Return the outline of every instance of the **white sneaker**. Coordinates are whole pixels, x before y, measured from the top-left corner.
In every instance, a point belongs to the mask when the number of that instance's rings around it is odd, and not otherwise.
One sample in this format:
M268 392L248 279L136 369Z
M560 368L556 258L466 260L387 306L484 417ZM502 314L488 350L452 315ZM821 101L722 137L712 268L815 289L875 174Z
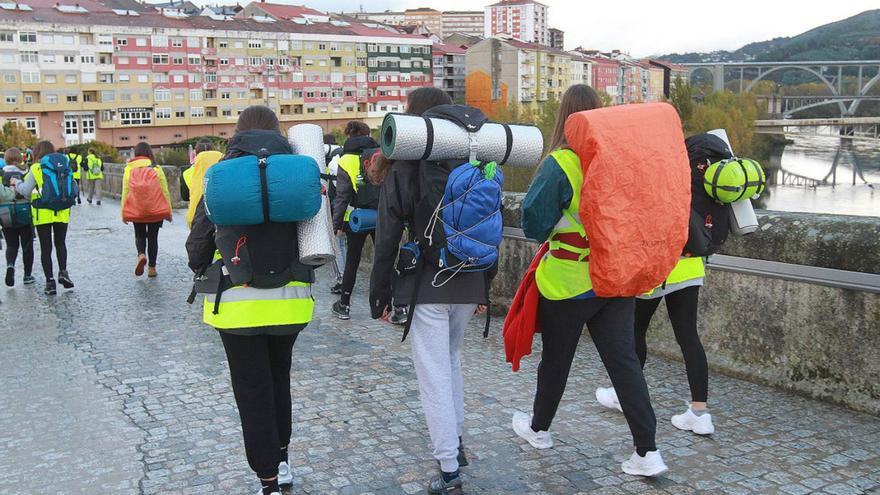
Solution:
M279 485L291 485L293 482L293 475L292 470L287 462L281 462L278 467L278 481Z
M646 453L645 457L640 457L635 451L630 458L622 463L621 467L624 473L635 476L655 477L669 470L662 458L659 451L651 451Z
M280 492L273 492L269 495L282 495L282 493ZM261 488L256 494L257 495L263 495L263 492Z
M518 411L514 413L512 420L512 426L516 434L523 439L529 442L535 449L544 449L551 448L553 444L552 438L549 432L545 431L535 432L531 426L531 415Z
M699 416L695 414L690 407L682 414L672 416L671 423L678 429L692 432L699 435L709 435L713 434L715 430L712 421L711 414L707 413Z
M615 409L622 412L622 408L619 402L616 390L612 387L604 388L600 387L596 389L595 394L598 402L603 406L610 409Z

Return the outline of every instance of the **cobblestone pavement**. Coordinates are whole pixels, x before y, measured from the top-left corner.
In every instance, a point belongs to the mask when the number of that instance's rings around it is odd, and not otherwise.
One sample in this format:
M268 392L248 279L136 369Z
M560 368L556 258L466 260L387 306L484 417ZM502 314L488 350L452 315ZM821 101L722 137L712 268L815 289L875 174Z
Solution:
M51 300L40 294L41 286L0 291L0 494L86 493L141 494L253 494L258 488L246 462L220 338L200 323L199 309L185 305L189 279L183 252L185 229L182 218L162 229L158 280L133 278L134 249L131 228L118 222L118 204L107 201L103 207L78 207L69 239L71 274L78 287ZM542 451L533 450L513 434L509 425L513 409L528 410L535 383L536 355L526 359L521 373L510 373L497 332L485 341L480 336L481 322L475 321L466 343L466 442L471 459L466 492L483 494L780 493L794 495L810 493L845 494L880 493L880 419L716 374L710 386L717 433L708 439L673 429L668 417L683 410L688 388L682 364L651 358L647 374L658 417L658 443L672 471L652 482L623 475L618 465L632 450L623 415L602 409L594 400L593 389L609 382L588 338L582 343L554 429L556 447ZM318 321L296 343L293 368L294 430L291 453L296 476L293 494L421 494L423 483L435 471L407 345L399 343L399 330L370 321L364 299L366 276L358 284L351 322L340 322L330 317L327 272L316 287Z

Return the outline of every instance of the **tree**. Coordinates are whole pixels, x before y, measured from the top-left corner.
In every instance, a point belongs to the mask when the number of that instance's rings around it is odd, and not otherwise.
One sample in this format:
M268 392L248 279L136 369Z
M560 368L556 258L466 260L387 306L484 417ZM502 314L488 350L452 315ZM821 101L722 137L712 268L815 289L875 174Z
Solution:
M693 98L693 90L690 84L683 81L681 77L676 77L673 83L670 93L669 101L677 110L682 121L687 129L686 123L689 122L694 112L695 105Z
M102 159L111 163L122 163L122 159L117 149L111 145L107 143L99 141L91 141L89 142L77 145L68 146L67 150L71 150L84 157L87 155L89 149L93 150L97 156L102 157Z
M613 99L606 91L602 90L598 90L597 92L600 98L603 107L612 106L614 103Z
M23 125L14 121L10 121L5 123L0 131L0 149L4 150L12 147L16 147L22 150L33 147L37 142L37 137L32 133Z

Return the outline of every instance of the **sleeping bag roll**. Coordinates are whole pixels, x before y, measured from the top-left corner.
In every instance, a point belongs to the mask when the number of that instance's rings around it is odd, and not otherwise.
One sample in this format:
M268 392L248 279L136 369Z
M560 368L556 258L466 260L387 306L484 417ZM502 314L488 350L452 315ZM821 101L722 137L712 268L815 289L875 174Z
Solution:
M399 114L388 114L384 119L380 134L380 142L383 155L392 160L420 160L424 158L430 161L457 160L470 160L470 140L475 143L477 160L516 167L536 166L540 161L543 153L543 136L537 127L526 125L505 125L487 122L477 132L469 133L462 127L451 121L438 118L430 118L431 127L430 132L425 118L419 116Z
M376 228L377 220L377 210L373 209L365 209L359 208L353 210L350 215L349 224L352 231L356 233L372 231Z
M264 191L261 160L252 155L221 161L208 170L204 179L204 200L207 217L216 225L222 226L239 225L255 225L270 222L281 223L302 221L315 216L321 205L321 186L318 168L313 158L307 156L282 154L265 157L265 187Z

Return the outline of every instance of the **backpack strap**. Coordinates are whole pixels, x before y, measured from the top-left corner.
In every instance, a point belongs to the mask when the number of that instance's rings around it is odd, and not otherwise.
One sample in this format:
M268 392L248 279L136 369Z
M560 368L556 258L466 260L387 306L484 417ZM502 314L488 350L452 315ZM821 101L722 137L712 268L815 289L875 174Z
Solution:
M270 223L268 187L267 172L266 170L268 165L267 161L268 157L266 155L258 156L258 164L261 186L261 194L264 223Z
M431 119L427 117L423 117L426 124L426 129L427 133L425 151L420 160L424 161L428 159L431 154L433 146L434 140L434 127Z
M407 322L404 326L401 342L404 342L410 331L414 313L415 311L425 268L425 263L420 256L419 265L416 270L415 279L415 287L409 305Z
M504 165L508 160L512 152L513 137L511 127L507 124L502 124L505 131L506 137L506 151L504 156L502 160L497 165Z

